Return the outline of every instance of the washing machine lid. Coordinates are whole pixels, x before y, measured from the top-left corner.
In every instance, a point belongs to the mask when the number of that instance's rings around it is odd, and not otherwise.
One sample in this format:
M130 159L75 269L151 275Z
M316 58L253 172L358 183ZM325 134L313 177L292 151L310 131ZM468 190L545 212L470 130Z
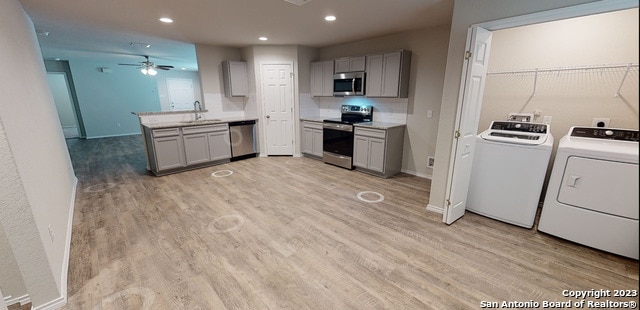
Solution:
M547 124L525 122L505 121L492 121L490 128L480 134L481 138L488 141L492 141L516 144L533 145L540 145L546 143L550 134L549 125Z

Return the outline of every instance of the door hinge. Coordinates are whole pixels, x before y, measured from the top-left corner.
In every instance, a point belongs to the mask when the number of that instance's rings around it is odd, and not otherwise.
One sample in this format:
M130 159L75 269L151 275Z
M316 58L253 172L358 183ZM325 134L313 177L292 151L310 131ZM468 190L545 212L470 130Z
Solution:
M457 140L461 135L461 134L457 129L454 134L454 136Z
M467 60L471 58L472 54L470 51L466 51L465 54L465 60Z

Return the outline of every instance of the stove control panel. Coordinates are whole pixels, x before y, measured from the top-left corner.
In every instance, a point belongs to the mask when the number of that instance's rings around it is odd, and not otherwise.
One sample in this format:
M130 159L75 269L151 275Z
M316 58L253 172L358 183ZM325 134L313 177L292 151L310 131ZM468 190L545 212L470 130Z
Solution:
M511 131L533 133L546 134L548 131L548 125L546 124L525 122L503 121L494 121L491 125L490 129L494 130Z
M373 107L371 106L344 105L343 105L342 104L341 111L341 117L342 121L355 123L358 122L371 122L373 119L372 115L373 113Z
M610 128L590 127L572 127L570 132L570 136L574 137L578 137L600 139L639 142L639 133L637 130L617 129Z

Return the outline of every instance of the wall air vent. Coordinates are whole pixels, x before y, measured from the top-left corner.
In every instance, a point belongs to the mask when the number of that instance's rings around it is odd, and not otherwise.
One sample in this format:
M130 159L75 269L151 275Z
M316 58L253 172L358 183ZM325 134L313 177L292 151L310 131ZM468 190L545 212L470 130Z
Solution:
M300 6L301 6L311 1L312 0L283 0L283 1Z

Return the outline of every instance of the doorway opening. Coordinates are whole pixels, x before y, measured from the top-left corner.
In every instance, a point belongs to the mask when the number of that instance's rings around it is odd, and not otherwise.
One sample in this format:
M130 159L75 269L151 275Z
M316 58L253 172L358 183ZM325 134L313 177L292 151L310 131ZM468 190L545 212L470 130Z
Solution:
M456 133L456 138L453 143L448 171L447 183L443 213L443 222L450 224L462 216L465 208L471 167L468 163L473 158L474 144L473 139L459 139L463 133L472 136L476 136L479 123L479 111L482 105L482 94L484 90L484 83L475 83L479 78L485 81L487 72L478 76L473 76L473 58L464 62L464 72L460 86L460 93L455 125ZM467 48L471 55L477 50L472 50L483 46L483 36L476 37L476 31L488 32L490 37L493 31L567 19L634 8L637 8L637 2L611 1L602 1L598 3L588 4L548 11L488 22L472 26L469 30ZM490 46L483 50L488 56L490 50Z

